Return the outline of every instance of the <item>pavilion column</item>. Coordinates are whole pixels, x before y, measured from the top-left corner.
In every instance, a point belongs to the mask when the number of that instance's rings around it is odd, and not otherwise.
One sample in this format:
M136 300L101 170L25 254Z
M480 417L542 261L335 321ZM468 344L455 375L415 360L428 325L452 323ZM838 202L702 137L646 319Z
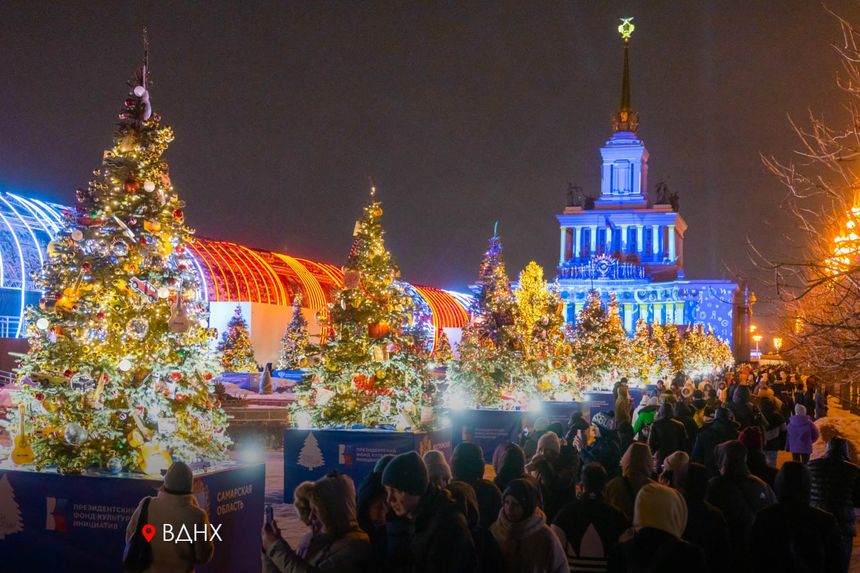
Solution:
M637 223L636 227L637 231L637 253L644 254L644 230L643 225Z
M675 225L670 225L667 227L668 231L668 241L669 257L670 261L675 261L676 257L675 231Z
M580 258L581 254L581 227L577 226L574 229L574 247L572 251L572 258L576 259Z
M562 226L560 229L560 254L559 265L562 265L565 261L567 228Z
M621 251L626 254L628 251L628 233L629 225L621 225L622 232L621 241Z
M652 225L652 253L655 257L659 254L660 250L659 239L659 231L660 227L657 225Z
M591 255L594 255L597 251L597 226L593 224L590 228L590 248L589 250Z
M626 331L631 332L633 329L633 313L634 305L631 303L623 303L624 315L624 327Z

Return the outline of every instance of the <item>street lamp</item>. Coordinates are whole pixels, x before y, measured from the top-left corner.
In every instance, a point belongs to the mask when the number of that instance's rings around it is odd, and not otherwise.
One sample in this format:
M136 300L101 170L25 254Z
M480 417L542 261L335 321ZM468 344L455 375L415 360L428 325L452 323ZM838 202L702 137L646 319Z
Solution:
M750 325L749 328L750 333L754 333L757 329L757 326L755 325Z
M784 340L780 337L774 337L773 340L773 344L776 350L777 355L778 354L782 345L783 341Z
M760 353L759 344L759 343L763 338L763 336L758 334L753 336L752 337L756 344L756 348L755 349L756 353Z

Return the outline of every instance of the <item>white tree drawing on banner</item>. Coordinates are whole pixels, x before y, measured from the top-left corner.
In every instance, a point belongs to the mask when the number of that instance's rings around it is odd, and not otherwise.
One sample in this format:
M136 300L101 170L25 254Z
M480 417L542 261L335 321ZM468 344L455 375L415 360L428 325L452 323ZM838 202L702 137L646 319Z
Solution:
M324 465L324 458L316 438L313 433L309 432L299 453L298 461L298 465L311 470Z
M0 480L0 540L4 539L6 535L10 535L22 531L23 525L19 507L15 499L14 492L6 474Z

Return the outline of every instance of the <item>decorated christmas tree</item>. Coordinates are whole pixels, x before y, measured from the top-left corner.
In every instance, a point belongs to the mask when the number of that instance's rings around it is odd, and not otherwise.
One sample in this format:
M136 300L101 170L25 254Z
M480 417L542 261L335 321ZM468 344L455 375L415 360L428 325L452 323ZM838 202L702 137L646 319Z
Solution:
M712 365L710 353L710 344L702 326L698 325L692 325L685 334L682 343L684 362L684 372L690 376L694 375L708 373L712 371Z
M8 474L4 474L0 480L0 541L9 535L23 531L23 522L19 506L15 498L15 495L8 478Z
M398 423L416 428L433 424L432 410L438 400L427 369L427 348L421 329L412 319L413 301L399 281L399 271L385 247L381 218L383 211L372 187L370 200L354 230L354 242L344 269L344 287L335 293L328 310L326 327L331 334L321 348L321 362L314 370L313 383L300 385L295 413L309 414L315 426L331 426L356 424L371 425Z
M546 398L554 398L559 394L570 400L575 390L570 357L572 348L565 338L565 321L562 311L563 305L557 293L551 289L545 280L543 268L532 260L519 275L519 287L515 292L517 311L515 315L515 324L523 353L523 372L530 380L530 388Z
M278 369L294 370L308 367L308 356L310 348L307 327L307 322L302 313L302 296L299 292L294 298L292 318L282 339L280 358L277 364Z
M67 213L65 226L48 246L48 258L38 282L45 294L37 307L29 309L26 316L30 350L20 365L21 383L17 399L26 404L25 426L29 429L37 467L54 466L61 472L74 472L96 465L113 471L136 470L156 474L174 459L190 460L222 458L229 442L224 433L227 418L211 396L213 361L208 349L213 334L207 327L207 308L187 246L193 232L183 224L183 205L173 187L163 155L173 137L172 129L162 126L158 115L152 112L145 62L132 81L115 129L112 147L104 152L103 161L87 188L78 189L76 207Z
M650 382L651 377L654 373L656 361L655 350L650 329L646 321L640 319L637 323L633 337L628 346L629 350L629 361L625 374L632 383L634 381L642 384L646 384Z
M659 324L653 324L651 327L651 339L650 339L654 362L649 381L653 383L660 379L666 380L670 380L674 374L670 357L666 332L663 326ZM670 328L676 329L675 325L670 325Z
M250 340L248 326L243 316L241 306L237 305L233 316L228 323L227 328L223 334L217 348L221 355L220 363L225 372L257 372L257 368L253 346Z
M608 387L624 367L623 359L626 354L627 338L618 310L618 305L613 293L605 311L602 305L600 295L595 289L588 293L588 299L585 306L578 316L573 335L573 356L577 371L582 381L594 387Z
M437 339L436 348L432 351L431 361L439 365L446 365L455 359L449 339L444 330L440 330L437 334Z
M501 239L496 228L480 265L478 279L472 289L474 296L470 309L470 322L463 330L458 350L458 359L452 363L449 374L451 380L450 397L458 404L492 407L503 405L503 399L510 399L506 405L514 405L511 400L524 398L523 386L527 386L522 375L522 343L515 324L517 307L503 261Z
M667 374L667 378L670 378L676 374L684 371L685 367L684 344L677 327L670 324L664 328L667 353L669 360L670 370Z

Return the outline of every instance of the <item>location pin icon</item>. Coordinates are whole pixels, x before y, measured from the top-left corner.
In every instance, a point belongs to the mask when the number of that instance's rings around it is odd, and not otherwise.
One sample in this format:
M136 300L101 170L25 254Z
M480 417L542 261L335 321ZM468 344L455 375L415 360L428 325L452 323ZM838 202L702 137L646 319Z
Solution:
M151 524L145 524L142 528L142 534L148 543L154 536L156 532L156 527Z

